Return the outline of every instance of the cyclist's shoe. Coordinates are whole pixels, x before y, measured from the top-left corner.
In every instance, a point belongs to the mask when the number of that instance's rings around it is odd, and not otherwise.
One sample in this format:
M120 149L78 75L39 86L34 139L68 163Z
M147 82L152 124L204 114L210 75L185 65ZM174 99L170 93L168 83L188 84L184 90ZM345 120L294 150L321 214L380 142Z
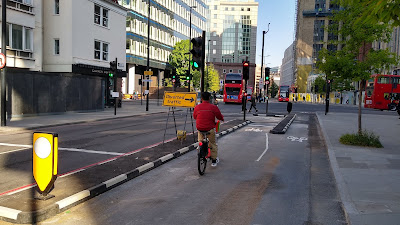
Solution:
M212 164L211 165L212 167L216 167L219 162L219 158L217 157L216 159L212 159Z

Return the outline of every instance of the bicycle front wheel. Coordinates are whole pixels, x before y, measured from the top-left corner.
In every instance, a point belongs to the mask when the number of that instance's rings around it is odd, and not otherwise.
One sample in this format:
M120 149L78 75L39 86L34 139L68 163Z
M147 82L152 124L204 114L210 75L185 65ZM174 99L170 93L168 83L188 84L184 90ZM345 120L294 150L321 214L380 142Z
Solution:
M198 171L200 175L204 175L207 163L207 159L203 157L200 156L200 154L198 154Z

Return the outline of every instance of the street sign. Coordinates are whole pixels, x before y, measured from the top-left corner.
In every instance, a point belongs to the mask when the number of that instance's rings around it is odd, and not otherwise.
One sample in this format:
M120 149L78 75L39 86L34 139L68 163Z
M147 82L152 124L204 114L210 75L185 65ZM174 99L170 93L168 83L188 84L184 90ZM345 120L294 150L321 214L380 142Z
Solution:
M193 108L196 106L197 98L197 93L195 92L165 92L164 95L163 102L163 106L170 107L182 107Z
M144 71L144 75L151 75L149 76L153 75L153 71Z
M55 133L47 133L33 132L33 175L39 189L39 191L43 200L47 199L55 196L46 196L50 192L57 177L58 167L58 135Z
M119 96L119 92L112 92L112 97L114 98L118 98Z
M266 81L267 86L270 82L268 81Z
M0 69L4 68L6 65L6 58L4 54L2 53L0 53Z
M152 80L150 79L144 79L141 81L146 82L152 82Z
M259 86L265 85L264 84L263 79L262 81L260 78L259 82Z

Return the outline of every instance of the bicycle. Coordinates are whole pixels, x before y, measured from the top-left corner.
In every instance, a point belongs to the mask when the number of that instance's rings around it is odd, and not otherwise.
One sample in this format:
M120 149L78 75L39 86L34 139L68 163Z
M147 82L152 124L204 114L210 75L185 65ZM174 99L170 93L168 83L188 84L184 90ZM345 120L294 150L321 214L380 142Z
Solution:
M204 175L207 164L207 160L211 157L211 151L209 145L209 140L207 136L207 135L211 134L209 132L197 131L200 132L202 134L203 138L203 139L200 143L199 141L198 154L198 171L200 175Z

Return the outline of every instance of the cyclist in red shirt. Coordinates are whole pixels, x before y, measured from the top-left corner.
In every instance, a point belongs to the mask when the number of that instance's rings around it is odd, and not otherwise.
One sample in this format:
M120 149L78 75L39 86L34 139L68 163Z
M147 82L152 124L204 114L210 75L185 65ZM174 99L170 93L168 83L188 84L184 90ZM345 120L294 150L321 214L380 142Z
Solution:
M214 129L216 125L215 118L221 121L224 121L224 118L219 109L216 105L209 103L210 97L210 92L202 92L201 97L202 103L196 106L194 110L193 116L196 121L196 126L197 130L204 132L209 132L208 138L210 142L211 156L212 162L211 166L215 167L219 161L218 154L218 147L216 143L215 129ZM203 138L203 135L198 131L198 139L199 143Z

